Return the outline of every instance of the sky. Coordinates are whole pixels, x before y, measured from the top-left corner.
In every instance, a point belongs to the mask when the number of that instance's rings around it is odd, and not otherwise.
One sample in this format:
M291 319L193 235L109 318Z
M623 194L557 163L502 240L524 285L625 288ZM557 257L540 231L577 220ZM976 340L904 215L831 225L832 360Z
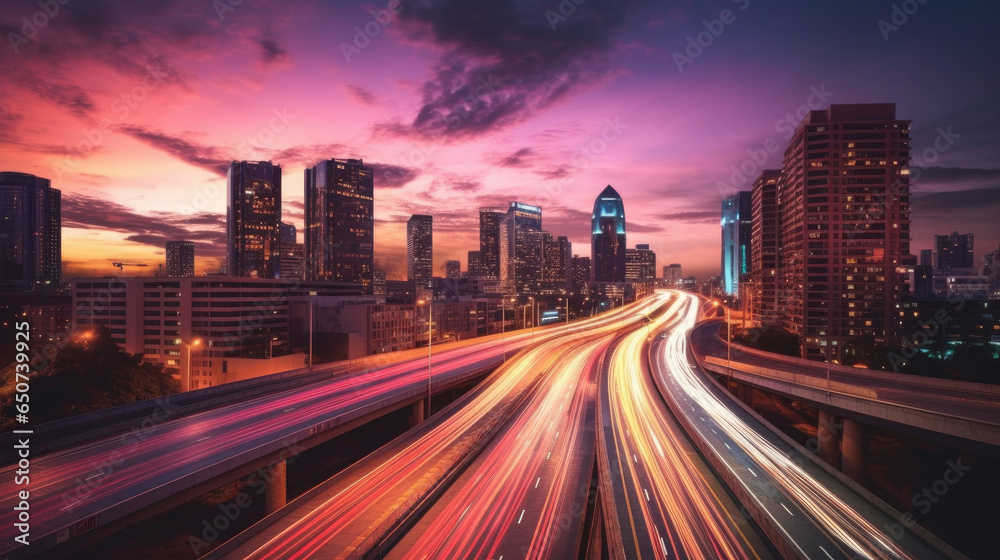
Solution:
M149 264L129 274L152 274L163 261L165 241L185 238L196 242L196 273L215 272L224 258L226 210L225 170L231 160L271 160L283 169L283 221L303 225L303 170L326 158L360 158L375 168L376 263L391 279L405 276L405 221L414 213L434 215L434 273L478 248L478 207L503 207L514 200L543 207L543 229L571 238L575 254L590 255L589 223L594 199L609 183L624 197L628 246L648 242L660 266L676 262L701 279L720 273L720 207L723 197L749 188L760 168L779 168L787 139L806 109L837 103L894 102L898 118L912 120L912 215L912 253L932 247L934 234L975 233L976 259L1000 246L1000 103L1000 36L994 32L1000 9L996 2L894 1L787 1L446 0L351 2L292 0L4 0L0 28L0 169L46 176L62 192L63 252L65 277L114 275L112 260ZM773 139L782 147L773 154L761 149Z

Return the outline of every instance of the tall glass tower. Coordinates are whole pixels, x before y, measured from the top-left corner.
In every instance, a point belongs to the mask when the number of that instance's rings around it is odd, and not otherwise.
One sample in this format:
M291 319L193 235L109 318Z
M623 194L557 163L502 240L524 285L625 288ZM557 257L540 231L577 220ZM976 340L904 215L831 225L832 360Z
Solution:
M626 226L623 202L620 196L614 188L608 185L600 194L595 201L592 219L592 282L624 282L626 277Z
M230 276L252 278L276 278L279 261L279 251L281 207L281 167L268 161L232 161L227 175L228 191L227 271Z

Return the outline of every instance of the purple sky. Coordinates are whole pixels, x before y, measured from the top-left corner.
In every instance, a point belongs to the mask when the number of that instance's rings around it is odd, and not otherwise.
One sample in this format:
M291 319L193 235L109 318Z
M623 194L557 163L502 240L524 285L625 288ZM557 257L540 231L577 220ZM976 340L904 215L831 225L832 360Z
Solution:
M771 137L783 146L798 110L807 103L896 102L898 118L912 119L914 166L926 167L912 187L913 253L932 246L933 234L975 233L977 260L1000 245L999 109L993 98L1000 89L1000 40L994 30L1000 11L994 3L903 2L913 14L894 13L894 2L801 2L795 4L746 0L706 2L524 1L402 2L396 15L385 10L396 3L244 0L229 11L228 0L72 1L48 18L32 0L6 1L0 25L8 43L1 45L0 168L48 177L63 191L64 256L69 275L113 273L110 260L162 263L165 240L187 238L197 242L198 272L216 269L223 254L225 225L224 168L230 159L269 159L282 165L285 220L302 226L302 171L323 158L362 158L376 167L376 259L392 278L405 274L405 220L415 212L435 215L435 273L478 246L478 206L504 206L511 199L542 206L544 229L570 238L577 254L589 255L589 219L594 197L609 183L623 195L628 221L628 244L650 243L661 265L677 262L700 278L719 273L719 209L723 194L751 186L733 173ZM945 152L929 151L940 131L951 131L954 141ZM780 168L780 153L769 155L762 167Z

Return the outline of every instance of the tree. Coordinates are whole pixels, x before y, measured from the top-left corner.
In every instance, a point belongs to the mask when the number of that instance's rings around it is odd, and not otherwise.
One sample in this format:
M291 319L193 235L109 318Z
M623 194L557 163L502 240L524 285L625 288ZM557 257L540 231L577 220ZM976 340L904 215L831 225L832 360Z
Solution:
M160 397L179 392L179 382L163 369L162 364L144 363L140 354L131 354L121 351L106 328L98 327L92 330L74 332L71 343L61 350L44 369L30 374L30 420L33 424L46 422L87 412ZM7 411L14 405L14 384L13 364L3 372L4 385L0 392L0 402ZM4 414L0 428L5 429L13 424L12 415Z

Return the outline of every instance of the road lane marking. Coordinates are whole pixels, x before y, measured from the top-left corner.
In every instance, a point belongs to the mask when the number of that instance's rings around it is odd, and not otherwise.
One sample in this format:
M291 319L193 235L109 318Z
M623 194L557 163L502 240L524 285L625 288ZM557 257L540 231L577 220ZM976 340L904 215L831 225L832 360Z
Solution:
M751 468L747 467L747 470L756 477L758 476Z
M195 443L200 442L211 438L213 436L207 436L202 438L201 438L195 441L197 442Z
M794 514L782 503L779 504L785 509L785 510L789 515L794 516Z
M522 519L525 512L525 510L523 509L519 517L517 525L518 524L520 524Z
M638 462L637 458L635 454L633 454L634 462Z
M536 483L534 487L537 488L540 482L540 477L538 477L536 481Z
M547 455L546 460L550 460L549 459L551 456L551 450Z
M647 501L650 501L650 497L648 493L648 490L644 488L645 498L646 496Z
M834 558L826 551L824 547L820 545L819 547L822 552L831 560L834 560Z
M724 444L727 448L731 450L731 448L727 442L724 442Z
M284 410L283 412L289 412L293 410L294 410L295 407L291 407L289 408Z

